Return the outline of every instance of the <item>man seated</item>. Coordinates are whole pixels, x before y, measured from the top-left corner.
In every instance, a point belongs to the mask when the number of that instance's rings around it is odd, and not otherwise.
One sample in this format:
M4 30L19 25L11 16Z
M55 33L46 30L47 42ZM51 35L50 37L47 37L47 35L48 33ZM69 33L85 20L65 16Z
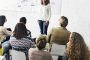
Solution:
M62 27L57 27L52 29L48 34L48 42L50 45L50 49L52 44L53 43L54 43L62 45L66 45L69 40L70 31L67 30L66 26L68 25L68 21L67 17L63 16L61 16L60 21L60 26Z

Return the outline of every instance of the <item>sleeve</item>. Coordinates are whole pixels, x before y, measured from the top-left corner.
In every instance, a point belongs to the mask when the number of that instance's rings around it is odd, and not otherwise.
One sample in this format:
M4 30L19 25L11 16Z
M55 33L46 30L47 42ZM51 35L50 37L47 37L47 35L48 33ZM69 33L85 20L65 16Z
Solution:
M50 43L51 37L53 30L52 28L49 33L47 35L47 42Z
M30 48L28 52L28 54L29 60L33 60L32 48Z
M67 44L66 53L68 58L69 57L70 49L70 45L69 47L70 43L69 41Z
M7 36L8 36L12 35L12 32L7 30L6 28L3 28L3 34Z
M49 21L51 17L51 7L49 3L49 6L47 8L48 14L47 21Z
M31 42L31 48L34 48L35 47L35 43L33 42Z

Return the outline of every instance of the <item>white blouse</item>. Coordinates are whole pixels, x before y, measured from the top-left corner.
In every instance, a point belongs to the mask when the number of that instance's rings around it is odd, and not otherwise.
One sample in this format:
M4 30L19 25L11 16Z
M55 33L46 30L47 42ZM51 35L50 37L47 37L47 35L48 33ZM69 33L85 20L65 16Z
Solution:
M40 17L39 20L45 21L49 21L51 16L51 8L50 4L46 5L41 5L40 13Z

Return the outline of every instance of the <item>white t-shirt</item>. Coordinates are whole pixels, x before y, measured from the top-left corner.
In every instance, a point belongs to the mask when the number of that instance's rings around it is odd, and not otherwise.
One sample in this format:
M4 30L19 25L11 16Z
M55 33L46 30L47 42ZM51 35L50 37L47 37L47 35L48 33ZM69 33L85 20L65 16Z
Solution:
M46 5L41 5L40 11L40 15L39 20L45 21L50 20L51 14L51 8L50 4Z

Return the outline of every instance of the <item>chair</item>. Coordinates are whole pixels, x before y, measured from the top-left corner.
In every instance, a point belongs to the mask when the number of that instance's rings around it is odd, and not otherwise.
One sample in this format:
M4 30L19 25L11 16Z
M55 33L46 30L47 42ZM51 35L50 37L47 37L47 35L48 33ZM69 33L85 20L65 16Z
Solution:
M3 60L3 57L5 56L0 56L0 60Z
M20 51L17 51L12 49L11 51L10 49L11 60L26 60L25 53Z
M58 58L56 57L61 56L63 57L65 55L66 51L66 45L61 45L53 43L52 45L50 54L52 55L53 59L53 60L57 60Z

